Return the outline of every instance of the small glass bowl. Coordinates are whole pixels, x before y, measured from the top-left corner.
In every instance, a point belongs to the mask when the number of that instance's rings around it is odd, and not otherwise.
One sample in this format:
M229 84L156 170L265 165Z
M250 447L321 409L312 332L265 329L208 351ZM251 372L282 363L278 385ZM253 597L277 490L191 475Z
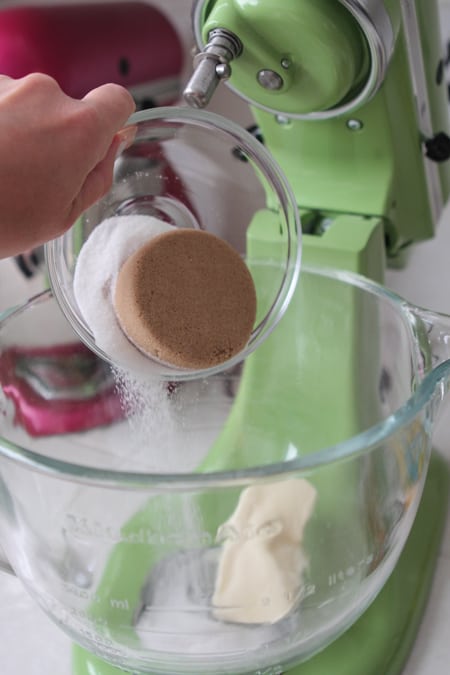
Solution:
M131 117L124 132L133 138L130 146L123 150L116 160L113 184L106 196L89 208L65 234L46 245L46 257L51 288L65 316L86 345L105 360L116 366L137 371L140 376L181 380L204 376L229 368L245 358L267 337L283 315L292 296L299 274L301 246L300 222L295 198L281 170L261 142L241 127L216 114L187 108L167 107L137 113ZM105 350L96 338L81 312L74 291L74 273L78 254L93 229L108 217L149 214L177 228L195 228L213 233L228 242L244 259L253 277L257 300L257 316L250 338L243 350L223 363L200 370L183 369L163 363L139 352L136 364L125 363L119 350Z

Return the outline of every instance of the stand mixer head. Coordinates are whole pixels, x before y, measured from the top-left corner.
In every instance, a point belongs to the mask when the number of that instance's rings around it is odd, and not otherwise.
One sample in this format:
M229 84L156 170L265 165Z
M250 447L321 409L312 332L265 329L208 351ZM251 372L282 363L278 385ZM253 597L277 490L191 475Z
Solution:
M202 106L207 104L222 79L250 104L265 143L286 172L303 214L303 231L314 235L323 233L323 220L328 231L332 219L343 213L360 215L381 220L387 254L391 260L399 258L403 249L412 242L432 236L449 191L448 153L441 153L448 127L446 92L442 76L438 15L436 3L406 0L402 2L285 1L281 12L279 3L268 1L201 2L193 4L193 27L199 50L193 75L185 90L185 97L191 105ZM359 272L371 271L358 265Z

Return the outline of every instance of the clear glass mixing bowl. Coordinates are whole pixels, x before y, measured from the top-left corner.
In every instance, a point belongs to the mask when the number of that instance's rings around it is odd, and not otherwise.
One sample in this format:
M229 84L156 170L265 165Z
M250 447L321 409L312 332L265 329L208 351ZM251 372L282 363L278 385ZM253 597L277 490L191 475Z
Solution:
M105 340L93 331L80 310L74 287L74 272L79 252L89 235L105 219L117 216L153 216L176 228L193 228L215 234L232 246L246 262L255 283L257 310L254 326L246 346L226 363L225 367L230 367L250 354L270 333L283 315L295 288L299 273L301 249L301 231L296 200L279 166L258 140L239 126L217 114L180 107L163 107L136 113L122 131L127 145L116 159L113 185L105 197L85 212L66 234L45 246L50 284L65 315L85 343L101 357L116 365L125 365L124 352L113 343L110 347L108 332ZM199 375L198 370L176 368L145 356L135 350L136 363L126 360L126 366L148 377L165 377L171 380L193 379ZM266 237L268 244L264 250L260 247L258 256L249 252L249 243L254 235ZM98 295L100 305L110 301L111 289L105 301L105 284L92 285L87 292ZM202 375L209 375L223 369L223 364L202 369ZM263 286L258 282L259 270L271 268L270 279L265 273ZM99 267L105 254L103 249L98 251ZM115 251L107 253L112 261L115 257ZM111 286L115 284L115 271Z
M450 380L450 319L416 308L376 284L348 273L305 270L289 307L277 329L242 365L207 378L183 382L149 381L144 385L106 364L84 346L66 320L50 290L0 317L0 540L10 565L43 610L76 642L100 658L132 672L162 674L253 673L300 663L334 640L361 615L386 582L402 550L418 509L429 461L433 422ZM231 603L215 594L221 568L234 545L238 548L233 581L240 575L240 590ZM273 494L270 499L248 503L254 495ZM282 573L284 583L270 585Z

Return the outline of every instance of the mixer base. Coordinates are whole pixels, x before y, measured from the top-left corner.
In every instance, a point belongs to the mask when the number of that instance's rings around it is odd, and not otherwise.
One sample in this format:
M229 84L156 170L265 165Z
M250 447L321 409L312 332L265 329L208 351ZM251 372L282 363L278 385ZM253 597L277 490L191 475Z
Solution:
M413 529L395 570L377 598L359 620L344 634L327 648L304 664L288 671L290 675L319 675L326 673L343 675L400 675L415 638L428 597L447 513L450 477L447 463L435 453L431 461L425 489ZM107 664L76 645L73 651L73 675L120 675L123 671Z

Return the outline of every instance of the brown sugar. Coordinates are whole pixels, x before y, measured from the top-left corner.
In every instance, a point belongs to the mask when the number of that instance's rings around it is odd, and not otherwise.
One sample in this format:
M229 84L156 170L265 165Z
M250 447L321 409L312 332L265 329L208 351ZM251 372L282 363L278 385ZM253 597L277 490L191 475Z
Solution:
M202 369L222 363L241 351L250 339L256 315L256 293L252 277L245 263L237 252L227 243L213 234L194 229L176 229L153 238L126 260L119 273L116 284L114 301L117 318L127 337L143 352L169 364L188 369Z

